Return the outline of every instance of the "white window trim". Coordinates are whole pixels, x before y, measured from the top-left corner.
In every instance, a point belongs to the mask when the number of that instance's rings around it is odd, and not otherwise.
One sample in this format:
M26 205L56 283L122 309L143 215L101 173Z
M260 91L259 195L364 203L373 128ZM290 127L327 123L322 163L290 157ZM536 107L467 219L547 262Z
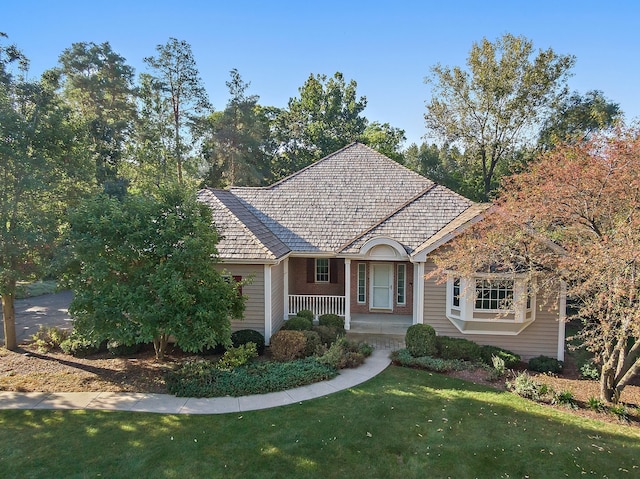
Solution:
M528 279L525 275L516 275L484 274L479 273L470 278L460 277L460 299L458 308L453 305L454 295L453 286L455 275L451 274L446 284L446 316L461 332L471 334L484 334L513 335L518 334L532 323L535 319L535 295L531 295L529 307L527 307L527 299L524 295L529 294ZM514 288L513 308L509 310L504 309L494 310L476 309L475 305L476 295L476 279L491 279L496 280L512 279L514 283ZM483 329L483 323L488 326Z
M316 258L314 264L315 269L314 274L315 283L329 283L330 281L331 276L330 271L330 263L331 263L328 258ZM318 277L318 263L321 259L327 262L327 274L326 272L327 279L325 280L319 280Z
M367 298L367 279L366 275L367 271L366 263L358 263L357 270L357 304L366 304ZM360 293L361 283L360 285L361 276L363 281L362 287L363 289L362 293L363 299L360 299Z
M404 306L406 305L407 295L407 269L406 264L401 263L397 265L396 270L397 277L396 278L396 299L397 305ZM403 271L402 281L403 295L403 300L399 302L398 298L400 294L400 272L401 268Z

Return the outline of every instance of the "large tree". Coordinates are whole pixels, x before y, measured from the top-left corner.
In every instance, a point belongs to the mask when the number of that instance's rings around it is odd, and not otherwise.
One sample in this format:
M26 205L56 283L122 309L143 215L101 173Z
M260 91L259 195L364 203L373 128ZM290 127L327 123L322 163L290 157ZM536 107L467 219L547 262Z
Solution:
M155 81L149 85L157 88L168 105L169 116L168 120L172 126L173 134L171 149L171 153L176 164L177 180L180 184L183 180L183 166L185 162L193 153L193 149L198 140L193 136L195 120L205 114L210 108L208 97L198 70L190 45L185 41L170 38L165 45L156 45L157 55L153 57L147 57L143 60L151 67L151 75Z
M99 342L107 338L126 344L153 342L157 358L161 360L170 337L185 351L196 351L230 342L230 318L240 318L244 309L244 302L234 282L226 279L216 268L218 234L213 226L210 208L195 199L195 194L176 184L169 188L160 188L158 196L129 194L120 199L104 194L84 203L70 214L70 230L68 239L72 255L70 284L75 294L69 310L74 316L74 329L84 336Z
M258 95L247 95L246 91L250 84L243 81L238 71L234 68L230 73L231 79L225 83L229 90L230 98L224 110L212 114L203 125L206 139L203 144L203 155L206 165L204 176L205 183L210 186L257 186L266 184L270 176L271 162L275 148L270 129L270 110L260 106Z
M17 347L14 303L17 280L31 280L42 272L50 262L63 219L65 206L78 197L91 183L85 155L76 141L79 132L73 128L69 113L57 94L57 76L50 71L37 81L26 81L25 74L28 62L15 46L0 47L0 290L3 312L5 345L9 350ZM21 66L15 71L14 65Z
M460 146L468 160L478 165L481 172L482 190L478 192L479 199L487 200L497 184L496 177L499 170L508 171L508 162L521 147L530 143L536 139L539 126L547 117L551 109L566 91L566 80L568 72L575 62L573 56L556 54L552 49L535 52L531 41L525 38L506 34L494 42L484 39L479 43L474 43L468 56L466 69L435 64L425 82L433 84L431 99L427 105L426 124L428 132L445 143Z
M456 270L463 275L500 266L505 272L530 274L535 289L550 300L557 296L559 280L566 283L569 296L576 299L577 315L585 323L579 335L587 349L593 353L601 369L600 383L602 398L608 401L618 401L622 391L640 370L640 130L619 131L614 135L596 135L587 141L559 146L531 165L530 171L512 176L505 182L493 213L458 239L450 251L441 254L437 260L441 272Z
M554 110L543 126L538 140L539 148L543 150L548 150L561 143L585 141L594 133L612 128L622 117L622 112L618 104L607 100L601 91L594 90L588 92L583 96L576 92L572 93L570 97L564 99Z
M86 134L86 148L95 161L97 183L108 188L113 187L114 183L121 181L119 169L125 155L125 147L134 124L135 114L133 75L133 68L128 65L123 57L114 52L108 42L100 44L81 42L74 44L60 55L59 60L63 83L63 95Z
M311 74L299 90L300 96L289 100L287 109L282 110L276 121L275 132L276 138L279 143L278 154L274 167L275 177L283 177L302 168L360 138L364 132L368 122L362 113L367 103L366 97L358 97L356 92L357 84L353 79L347 83L341 72L336 72L330 79L325 75L315 75Z

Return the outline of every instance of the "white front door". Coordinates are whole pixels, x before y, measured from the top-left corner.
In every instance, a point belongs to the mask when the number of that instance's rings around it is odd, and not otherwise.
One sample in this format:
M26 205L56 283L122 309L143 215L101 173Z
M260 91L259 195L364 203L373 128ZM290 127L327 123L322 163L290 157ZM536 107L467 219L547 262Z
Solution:
M380 309L393 310L393 264L373 263L371 266L371 287L370 296L371 300L370 309Z

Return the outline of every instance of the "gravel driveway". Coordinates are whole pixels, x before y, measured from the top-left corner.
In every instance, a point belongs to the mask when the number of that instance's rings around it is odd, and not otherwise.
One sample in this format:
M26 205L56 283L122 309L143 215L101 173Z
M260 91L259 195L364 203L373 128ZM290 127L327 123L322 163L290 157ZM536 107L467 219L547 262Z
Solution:
M71 290L58 293L17 300L15 301L16 317L16 328L17 340L19 344L29 339L35 333L36 333L41 325L48 326L56 326L62 329L72 330L72 320L68 312L68 308L73 296ZM2 327L0 327L0 344L4 344L4 332ZM2 319L2 313L0 310L0 319Z

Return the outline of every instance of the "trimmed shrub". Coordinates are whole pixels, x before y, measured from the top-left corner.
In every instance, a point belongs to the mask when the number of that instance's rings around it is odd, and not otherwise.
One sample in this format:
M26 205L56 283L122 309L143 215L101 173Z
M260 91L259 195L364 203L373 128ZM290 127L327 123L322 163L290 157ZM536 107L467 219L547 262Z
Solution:
M529 360L528 367L529 370L544 373L561 373L563 368L563 362L556 359L542 355L537 357L536 357Z
M345 330L344 326L345 322L344 318L341 317L335 314L325 314L320 316L318 321L318 325L323 326L328 326L335 327L339 334L345 334Z
M141 344L138 343L129 345L120 343L120 342L113 340L107 342L107 349L109 353L113 356L119 357L124 356L130 356L135 354L139 352L141 348Z
M252 342L248 342L237 347L230 348L225 352L216 365L217 368L223 370L230 370L244 365L258 356L257 348L256 344Z
M295 316L305 318L309 320L313 323L313 321L315 317L314 313L310 310L304 309L306 310L300 310Z
M497 357L503 360L506 368L514 368L522 361L520 356L510 351L497 347L488 345L480 346L480 357L483 363L492 366L493 364L493 357Z
M313 326L312 330L318 333L320 337L321 341L325 346L330 347L337 339L339 335L338 331L335 327L329 326Z
M397 365L427 370L437 372L445 372L463 370L467 368L467 364L463 361L455 359L450 359L434 358L430 356L415 357L406 349L401 349L392 352L391 357L393 363Z
M314 331L302 331L306 339L306 344L304 352L304 357L316 356L320 356L326 352L326 348L324 346L318 333Z
M337 371L329 366L318 362L315 358L306 358L282 363L270 362L253 362L229 371L217 369L214 364L208 361L200 361L183 364L180 368L167 374L166 378L167 390L176 396L189 397L205 397L240 396L252 394L261 394L289 389L333 378L337 375Z
M270 349L273 359L277 361L291 361L303 357L307 341L303 331L280 330L271 337Z
M265 340L263 335L257 331L250 329L244 329L233 332L231 335L232 345L236 348L250 342L255 344L259 355L263 355L265 347Z
M68 331L55 327L49 327L41 325L36 333L31 337L35 345L40 352L46 353L60 347L62 342L69 338L70 334Z
M305 317L300 316L296 316L284 322L283 327L282 325L281 330L287 330L302 331L311 330L313 326L313 321Z
M473 342L462 338L454 338L443 336L436 336L436 343L439 356L444 359L457 359L469 361L479 361L481 356L480 353L480 346Z
M84 358L93 354L97 354L100 350L100 345L89 340L72 334L69 338L63 341L60 345L63 352L78 358Z
M408 328L405 337L406 348L414 357L429 356L433 356L437 353L435 329L431 326L426 324L414 324Z

